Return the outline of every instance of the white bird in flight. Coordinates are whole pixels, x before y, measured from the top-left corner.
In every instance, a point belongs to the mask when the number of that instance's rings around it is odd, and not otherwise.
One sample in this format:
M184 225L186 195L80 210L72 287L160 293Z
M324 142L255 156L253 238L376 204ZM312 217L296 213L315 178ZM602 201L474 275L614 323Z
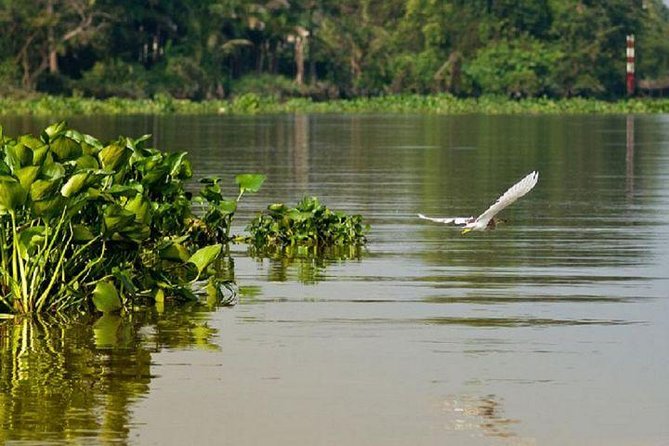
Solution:
M428 217L419 213L418 217L435 222L464 227L462 234L465 234L471 231L482 231L495 228L499 220L495 218L498 213L534 188L538 181L539 174L537 171L533 171L510 188L491 206L477 218L471 217L448 217L438 218Z

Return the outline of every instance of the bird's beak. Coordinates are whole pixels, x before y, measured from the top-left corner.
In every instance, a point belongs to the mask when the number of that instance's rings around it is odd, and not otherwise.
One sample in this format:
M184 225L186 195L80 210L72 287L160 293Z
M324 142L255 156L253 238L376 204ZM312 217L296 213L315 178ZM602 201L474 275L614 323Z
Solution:
M463 235L467 235L466 234L472 231L472 229L470 228L466 228L461 231L462 236Z

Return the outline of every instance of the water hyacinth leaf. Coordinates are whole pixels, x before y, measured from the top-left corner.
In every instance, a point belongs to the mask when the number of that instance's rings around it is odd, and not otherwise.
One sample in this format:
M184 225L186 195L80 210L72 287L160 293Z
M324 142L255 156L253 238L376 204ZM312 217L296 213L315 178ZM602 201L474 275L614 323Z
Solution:
M54 198L37 201L32 203L32 209L34 214L39 217L53 217L61 214L63 207L65 203L66 199L58 194Z
M27 197L27 192L15 178L5 175L0 177L0 212L7 211L14 211L24 204Z
M148 185L159 184L161 185L165 183L166 178L168 174L168 168L165 166L155 167L150 169L144 174L142 178L142 182Z
M122 145L117 142L104 147L98 154L98 158L103 169L109 172L118 170L119 167L125 163L131 154L131 150L124 145Z
M213 203L217 203L223 200L222 192L219 184L220 178L209 177L200 179L200 183L206 185L201 188L199 195L208 201Z
M140 243L145 240L149 238L151 231L150 227L148 225L141 223L134 223L126 226L118 231L118 234L122 236L125 239L130 240L136 243Z
M31 165L32 163L32 151L22 143L17 143L10 146L5 146L5 160L10 169L15 172L24 166Z
M19 136L18 140L20 143L33 150L37 149L44 146L45 144L44 142L37 138L31 135L24 135L20 137Z
M235 212L237 208L237 202L233 200L224 200L219 203L218 207L222 212L230 214Z
M96 170L100 168L98 161L95 157L91 155L85 154L76 159L75 163L77 171L88 169Z
M26 259L35 254L39 247L43 245L44 243L47 232L47 228L44 226L34 226L22 230L19 236L19 254L21 258Z
M136 139L132 142L134 147L139 150L144 150L144 146L143 148L145 142L151 139L152 135L150 134L145 134L140 137Z
M170 176L180 179L188 179L192 177L192 166L189 160L186 159L187 153L185 152L181 152L177 153L173 153L168 155L166 160L166 164L170 167Z
M183 245L179 243L169 243L169 244L158 249L158 253L159 257L164 260L187 262L190 257L190 254L187 248Z
M74 224L72 228L73 241L80 243L84 243L92 240L96 237L91 230L91 229L86 226L82 224Z
M46 159L42 166L41 177L49 179L54 179L61 178L65 176L66 170L64 166L60 163L56 162L47 162L49 157L47 155L47 161Z
M49 198L53 198L55 192L56 193L62 182L60 179L50 180L39 180L39 179L31 184L30 189L30 197L32 201L41 201Z
M132 281L132 278L135 274L132 269L123 269L119 267L115 267L111 270L114 277L121 286L121 291L124 291L132 296L134 296L139 290Z
M36 166L40 166L47 160L47 156L49 153L49 147L46 145L38 148L32 149L32 165ZM50 158L51 162L54 159Z
M135 214L135 221L145 224L149 224L151 220L151 202L147 198L140 194L136 194L133 198L129 199L123 207L127 210Z
M65 197L72 197L83 191L87 191L91 187L99 186L103 178L109 174L103 170L87 170L87 171L76 173L70 177L61 189L60 193Z
M67 125L65 121L60 121L49 126L42 131L41 136L44 142L48 142L52 140L58 136L64 133L67 129Z
M29 190L31 186L36 179L40 172L41 168L38 166L26 166L16 171L16 175L21 185L24 189Z
M119 204L111 204L103 211L103 220L105 228L105 232L107 235L121 230L131 224L135 219L135 214L122 208Z
M83 153L87 155L93 155L99 152L103 147L102 143L96 138L92 136L87 134L83 134L75 130L68 129L64 134L71 139L75 141L81 145Z
M80 144L70 138L63 136L59 136L55 140L51 139L50 148L55 157L56 161L62 161L73 160L79 157L83 154Z
M114 312L120 310L122 307L122 303L118 293L114 284L108 281L99 281L96 286L93 292L93 303L98 311L105 313Z
M273 213L279 213L281 214L286 212L288 208L285 204L281 203L275 203L268 206L268 210Z
M136 183L129 185L114 185L105 191L110 195L116 197L133 197L138 194L142 194L144 189L142 185L138 183Z
M191 263L195 265L197 269L199 274L218 258L222 250L222 244L216 244L201 248L194 253L188 260L188 263Z
M90 175L89 171L75 174L69 178L67 182L63 185L60 192L65 197L70 197L78 193L85 186L86 182Z
M248 191L251 192L255 192L259 191L266 178L266 175L260 174L240 174L235 177L235 180L239 187L242 192Z

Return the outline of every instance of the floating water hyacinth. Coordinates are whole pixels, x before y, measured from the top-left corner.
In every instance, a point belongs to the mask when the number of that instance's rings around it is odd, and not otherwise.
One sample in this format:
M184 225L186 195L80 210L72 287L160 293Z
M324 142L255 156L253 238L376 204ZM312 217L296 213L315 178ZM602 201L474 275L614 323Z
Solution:
M360 215L348 215L342 212L330 210L315 197L306 197L291 209L283 203L271 204L266 211L257 217L249 224L248 229L250 233L248 240L256 249L273 249L299 246L321 248L341 246L360 246L366 243L365 233L367 229Z

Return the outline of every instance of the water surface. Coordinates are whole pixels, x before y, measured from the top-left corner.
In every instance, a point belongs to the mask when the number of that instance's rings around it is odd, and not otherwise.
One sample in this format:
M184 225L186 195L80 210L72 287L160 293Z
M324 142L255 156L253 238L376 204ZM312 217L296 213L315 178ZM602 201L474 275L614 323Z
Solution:
M254 214L273 201L294 203L304 195L318 195L329 207L363 214L372 226L367 249L350 259L252 259L242 245L231 248L234 276L244 294L235 308L156 308L126 319L16 320L0 324L0 442L112 442L141 444L504 445L661 445L669 440L669 323L669 116L476 116L322 115L257 117L106 117L71 119L72 126L104 138L152 133L157 148L190 151L197 176L222 175L234 195L233 176L242 172L265 172L269 177L261 193L245 197L234 229L239 233ZM417 219L414 214L469 216L483 211L509 186L533 169L541 171L537 188L503 213L508 222L493 232L461 236L456 230ZM5 118L3 125L8 134L39 130L46 120Z

